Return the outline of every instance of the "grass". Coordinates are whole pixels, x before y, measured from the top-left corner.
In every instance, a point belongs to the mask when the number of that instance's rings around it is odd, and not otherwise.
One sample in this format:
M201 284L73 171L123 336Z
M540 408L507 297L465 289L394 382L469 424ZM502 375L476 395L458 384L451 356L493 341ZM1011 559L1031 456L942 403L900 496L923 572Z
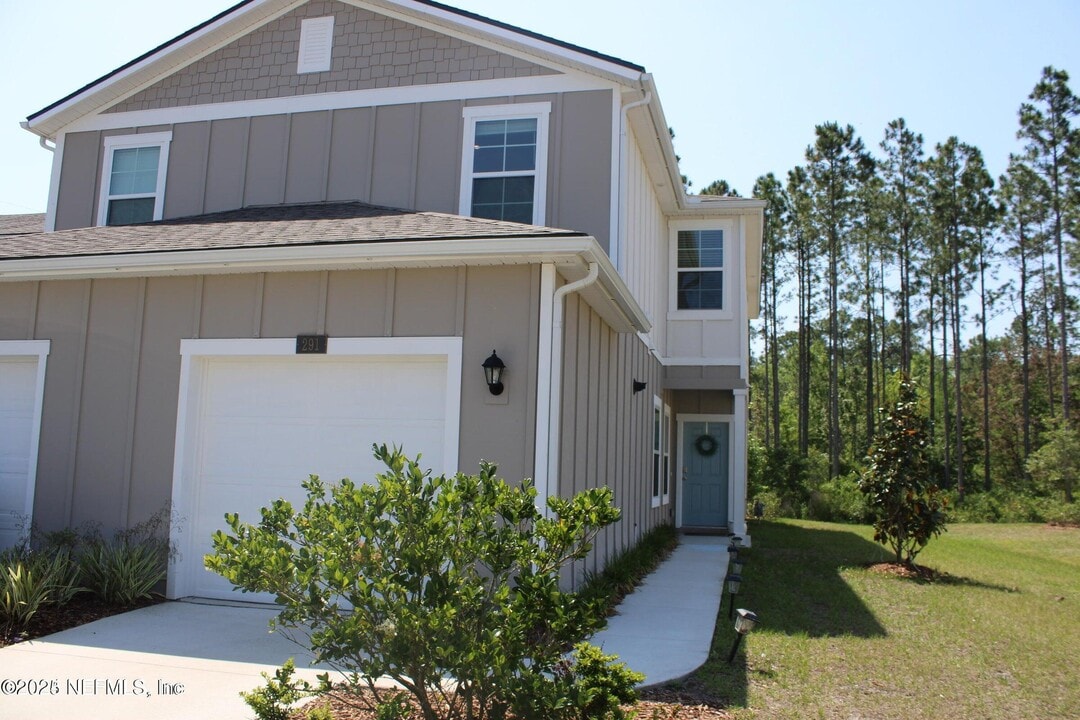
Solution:
M673 689L718 699L737 718L1039 718L1076 718L1080 695L1080 529L1030 525L953 525L918 557L919 563L943 574L933 582L908 579L872 570L869 565L891 559L866 527L800 521L752 522L753 548L744 552L747 560L737 606L755 610L763 624L749 636L732 666L725 661L735 635L727 618L728 597L722 605L710 662Z

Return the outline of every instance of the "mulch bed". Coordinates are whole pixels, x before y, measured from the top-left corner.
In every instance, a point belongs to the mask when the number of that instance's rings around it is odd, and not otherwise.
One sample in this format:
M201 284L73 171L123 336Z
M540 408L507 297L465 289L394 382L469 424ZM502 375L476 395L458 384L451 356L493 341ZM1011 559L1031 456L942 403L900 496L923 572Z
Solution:
M734 716L703 697L690 697L679 691L657 688L641 690L641 698L637 704L623 707L628 711L636 711L636 717L646 720L731 720ZM372 699L368 691L362 691L362 698L334 694L326 698L313 701L313 703L292 713L291 720L305 720L311 708L318 705L328 706L334 720L377 720L375 712L362 706L370 703ZM414 713L407 720L419 720L422 716L414 705Z
M114 615L164 602L164 598L156 596L151 599L141 600L130 606L119 606L108 604L88 594L80 594L63 606L48 605L38 610L27 626L10 635L5 635L0 630L0 647L45 636Z
M887 562L879 562L866 564L866 568L872 572L885 575L889 575L905 579L933 582L943 578L946 574L924 566L914 565L908 565L903 563Z

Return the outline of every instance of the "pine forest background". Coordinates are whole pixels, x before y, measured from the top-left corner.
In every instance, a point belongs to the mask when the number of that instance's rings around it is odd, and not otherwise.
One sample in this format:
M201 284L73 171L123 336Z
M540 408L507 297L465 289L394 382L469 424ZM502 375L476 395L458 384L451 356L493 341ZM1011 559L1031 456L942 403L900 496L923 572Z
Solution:
M1009 157L1007 171L995 180L987 170L980 150L953 136L931 148L901 119L890 122L872 146L851 127L829 122L816 127L803 164L778 177L772 173L759 177L751 194L766 201L760 318L752 322L750 501L762 500L769 514L862 522L868 516L857 483L881 421L881 410L894 403L899 378L909 375L918 385L921 412L932 422L932 472L949 495L953 519L1078 522L1080 515L1074 496L1080 471L1080 435L1077 431L1077 279L1080 268L1080 101L1070 88L1067 72L1048 67L1019 108L1017 134L1021 151ZM702 194L737 195L725 181L713 182Z

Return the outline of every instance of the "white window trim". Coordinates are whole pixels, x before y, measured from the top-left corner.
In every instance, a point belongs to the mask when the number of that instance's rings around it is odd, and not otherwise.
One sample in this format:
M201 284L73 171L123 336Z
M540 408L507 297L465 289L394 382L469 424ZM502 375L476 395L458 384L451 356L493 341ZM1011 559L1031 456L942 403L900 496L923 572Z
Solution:
M652 423L650 427L650 436L652 463L650 478L650 507L655 508L660 507L662 503L663 481L664 435L664 423L663 404L660 396L653 396L653 402Z
M669 280L668 319L687 320L701 319L710 320L728 320L735 317L732 305L732 287L737 280L733 269L739 266L734 257L737 246L735 235L736 226L734 220L716 219L673 222L669 224L669 261L670 275ZM695 230L718 230L722 230L724 234L723 258L724 263L720 270L723 274L723 308L718 310L712 309L699 309L687 310L678 308L678 231Z
M506 177L531 175L535 176L532 224L543 226L546 221L546 196L548 153L548 131L551 102L541 102L491 106L468 106L463 109L464 126L462 146L462 157L459 196L459 215L471 216L472 209L473 161L476 125L478 121L500 119L537 119L536 168L531 173L518 171L498 173L485 173L483 177Z
M171 131L118 136L109 136L104 139L104 159L100 184L97 225L103 226L107 224L109 201L115 199L109 192L114 153L118 149L136 148L156 146L161 147L155 193L147 193L115 196L116 199L132 199L153 197L155 201L153 220L161 220L163 215L165 190L169 151L172 135Z
M20 359L36 359L36 371L34 395L34 407L32 412L30 445L28 453L29 463L27 470L27 485L25 497L24 514L28 522L27 531L33 519L42 418L47 359L51 349L51 340L25 340L21 341L0 341L0 357Z
M298 47L297 74L331 71L334 24L334 15L324 17L303 19L301 23L301 29Z
M671 458L672 422L672 407L665 402L663 406L662 449L661 465L664 470L661 483L661 504L666 505L671 502L671 474L673 466Z

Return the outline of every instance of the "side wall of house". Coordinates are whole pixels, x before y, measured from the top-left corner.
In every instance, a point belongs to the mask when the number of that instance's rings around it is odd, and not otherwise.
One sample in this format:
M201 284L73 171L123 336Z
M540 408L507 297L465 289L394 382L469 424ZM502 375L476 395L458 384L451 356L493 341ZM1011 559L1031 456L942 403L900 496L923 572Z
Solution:
M470 472L481 458L498 462L503 476L514 480L533 474L539 269L522 267L344 271L0 283L0 340L49 339L52 345L46 375L34 522L48 530L93 521L108 529L142 521L167 504L171 491L182 338L265 338L324 332L333 337L462 336L463 348L459 467ZM510 367L504 403L492 403L479 367L494 346Z
M662 354L666 354L669 269L669 258L667 250L667 219L660 205L655 189L636 140L627 144L625 201L626 242L623 277L652 324L649 336L650 344Z
M653 396L662 388L662 367L637 335L615 332L589 305L572 294L566 299L563 356L563 377L560 443L559 493L565 497L592 487L607 486L613 489L616 503L622 510L622 519L599 537L589 558L574 570L572 583L580 583L583 571L600 571L611 554L636 542L644 532L663 522L674 522L673 505L651 508ZM633 380L646 382L645 390L633 393Z
M458 214L465 106L550 102L546 224L590 233L606 248L610 226L611 91L591 91L416 103L265 115L71 133L65 136L55 224L57 230L95 225L107 136L172 130L165 190L164 219L182 217L258 205L331 201L356 201L401 208Z

